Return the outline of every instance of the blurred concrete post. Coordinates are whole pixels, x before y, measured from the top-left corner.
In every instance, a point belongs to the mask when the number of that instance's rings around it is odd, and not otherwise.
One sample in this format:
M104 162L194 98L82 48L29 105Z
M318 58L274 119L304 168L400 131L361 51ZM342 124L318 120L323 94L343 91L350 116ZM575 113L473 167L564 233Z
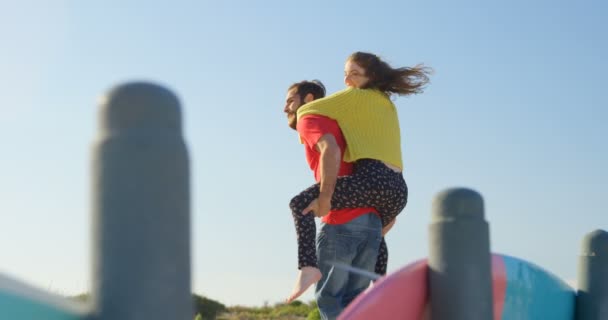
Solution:
M188 155L182 132L180 104L176 96L165 88L150 83L130 83L113 88L102 100L100 114L100 130L93 151L93 195L92 221L93 225L93 279L92 301L94 305L95 318L102 320L193 320L190 272L190 219L189 164Z
M582 245L582 251L579 260L577 284L578 288L576 306L576 320L603 320L608 319L608 232L601 230L595 230L587 235L583 240Z
M431 312L431 319L436 320L493 320L493 308L490 247L488 223L484 219L484 211L483 200L480 194L470 189L455 188L443 191L436 196L433 202L433 208L432 219L429 230L430 239L429 268L429 281Z

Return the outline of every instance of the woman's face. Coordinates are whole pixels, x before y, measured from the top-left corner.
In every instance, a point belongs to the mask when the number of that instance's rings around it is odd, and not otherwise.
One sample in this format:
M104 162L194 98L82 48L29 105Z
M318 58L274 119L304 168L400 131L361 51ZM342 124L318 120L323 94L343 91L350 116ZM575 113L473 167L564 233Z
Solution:
M370 80L366 75L365 70L353 61L349 60L345 63L344 78L344 82L346 86L351 87L357 88L361 88Z

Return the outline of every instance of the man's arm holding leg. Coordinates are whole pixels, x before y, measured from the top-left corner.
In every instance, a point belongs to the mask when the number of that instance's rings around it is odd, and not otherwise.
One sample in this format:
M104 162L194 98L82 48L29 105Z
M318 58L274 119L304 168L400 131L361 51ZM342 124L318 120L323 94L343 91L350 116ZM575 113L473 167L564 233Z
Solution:
M324 134L319 140L315 146L320 153L320 193L319 197L311 202L308 207L303 210L302 214L307 214L312 210L318 218L327 215L331 208L331 201L335 188L341 161L341 150L335 138L332 134Z

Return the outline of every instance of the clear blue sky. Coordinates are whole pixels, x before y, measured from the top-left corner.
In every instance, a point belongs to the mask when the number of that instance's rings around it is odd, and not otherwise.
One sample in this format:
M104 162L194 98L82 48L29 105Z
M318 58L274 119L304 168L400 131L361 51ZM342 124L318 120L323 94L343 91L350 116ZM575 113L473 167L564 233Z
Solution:
M183 1L162 4L158 1L95 1L13 2L0 4L0 146L0 271L53 292L71 294L86 291L90 284L90 176L91 146L96 133L97 99L114 85L133 80L149 80L166 85L178 94L184 107L185 132L192 160L193 291L229 305L256 305L279 302L290 292L296 272L296 240L288 205L290 198L314 181L295 133L287 127L283 109L286 87L297 80L319 78L331 92L342 89L343 62L352 51L375 52L396 67L424 63L436 70L425 94L395 100L400 113L406 179L411 190L408 206L387 238L391 255L389 271L426 256L431 201L436 193L448 187L463 186L478 190L484 197L493 250L533 261L566 280L575 279L580 243L584 235L598 228L608 229L606 204L608 172L606 76L608 72L607 5L600 1L522 1L496 2L316 1L241 1ZM303 298L312 299L312 289Z

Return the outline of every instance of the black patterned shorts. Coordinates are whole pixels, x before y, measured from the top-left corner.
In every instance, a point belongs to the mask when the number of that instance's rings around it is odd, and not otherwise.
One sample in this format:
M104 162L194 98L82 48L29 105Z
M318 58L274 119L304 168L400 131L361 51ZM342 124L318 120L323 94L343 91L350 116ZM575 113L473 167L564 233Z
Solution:
M389 168L380 161L369 159L362 159L355 162L352 176L338 177L332 200L332 210L337 210L349 208L359 208L374 207L379 213L384 227L391 222L406 206L408 194L408 189L402 174ZM296 228L298 243L298 269L307 266L317 267L316 249L315 244L316 228L313 214L302 215L302 211L320 194L318 183L303 191L291 200L290 205ZM388 249L383 238L380 248L375 270L379 274L386 275L388 256Z

